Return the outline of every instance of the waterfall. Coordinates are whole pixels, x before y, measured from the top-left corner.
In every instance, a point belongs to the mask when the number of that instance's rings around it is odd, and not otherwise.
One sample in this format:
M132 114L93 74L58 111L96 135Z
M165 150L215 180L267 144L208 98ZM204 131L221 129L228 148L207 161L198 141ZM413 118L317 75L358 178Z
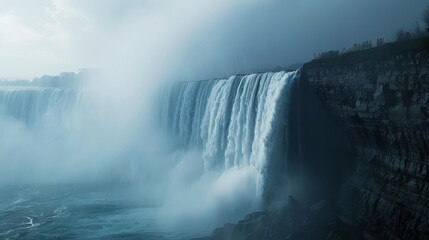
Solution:
M164 129L176 136L183 147L188 148L198 147L202 149L205 172L218 170L251 168L255 170L256 187L258 195L262 194L265 175L268 163L274 154L279 152L272 150L278 140L277 136L287 136L287 134L276 134L277 129L287 131L286 127L290 89L293 81L299 72L274 72L233 76L226 79L220 79L201 81L179 82L172 85L163 90L160 99L162 106L160 110L160 121ZM280 147L287 148L286 145Z
M164 172L175 171L181 176L180 168L192 168L202 174L208 173L205 177L219 174L220 178L210 180L213 188L225 189L225 183L234 192L240 184L246 184L245 196L256 195L257 200L263 196L271 179L273 168L287 156L288 117L291 87L299 72L286 72L285 71L232 76L228 78L199 81L177 82L163 88L158 100L156 111L160 126L168 133L168 141L157 139L160 149L170 149L170 139L179 144L179 149L199 154L190 160L183 160L183 165L173 166L167 160L155 172L165 166ZM165 153L152 154L153 149L144 149L145 153L139 153L131 143L143 141L139 128L132 124L127 128L129 121L123 121L122 111L116 111L118 107L112 106L88 90L67 88L9 87L1 87L0 92L0 119L9 123L25 125L29 132L20 131L14 135L22 135L26 141L16 141L16 145L22 142L58 142L59 146L70 151L86 149L94 159L106 159L105 155L120 156L131 155L140 161L138 164L151 166L156 164L149 161L146 155L157 156L163 160ZM93 154L91 149L97 149L101 146L115 153L110 155L108 151L97 151ZM123 136L123 144L115 136ZM156 133L160 133L158 128L152 126ZM198 158L198 163L190 163ZM13 143L5 138L5 142ZM57 152L53 150L55 157Z
M0 90L0 113L19 121L30 127L38 126L42 124L64 124L70 127L75 123L81 119L84 106L82 103L86 97L86 96L82 90L63 88L37 87L2 87Z

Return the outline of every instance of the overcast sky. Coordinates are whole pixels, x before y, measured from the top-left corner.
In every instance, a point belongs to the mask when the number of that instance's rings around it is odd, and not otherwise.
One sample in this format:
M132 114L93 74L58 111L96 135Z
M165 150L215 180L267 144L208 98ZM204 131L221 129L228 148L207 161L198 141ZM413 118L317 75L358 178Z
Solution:
M64 71L75 71L81 68L95 67L105 69L120 68L124 71L140 72L144 69L151 69L153 78L155 72L170 72L165 77L171 77L174 71L181 78L208 78L242 72L249 72L307 61L317 52L350 46L354 43L383 37L391 39L399 28L414 29L416 22L421 22L421 13L429 0L235 0L146 0L142 1L128 0L1 0L0 5L0 78L31 78L45 74L54 74Z

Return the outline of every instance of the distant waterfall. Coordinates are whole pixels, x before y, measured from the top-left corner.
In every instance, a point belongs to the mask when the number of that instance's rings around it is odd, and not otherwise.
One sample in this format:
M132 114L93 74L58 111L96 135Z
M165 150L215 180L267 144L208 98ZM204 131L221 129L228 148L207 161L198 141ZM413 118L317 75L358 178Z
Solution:
M82 102L85 97L83 90L72 89L52 88L26 87L2 87L0 90L0 113L13 118L24 123L29 127L46 123L52 124L53 122L57 123L61 122L61 124L65 123L69 125L76 121L81 117L84 106Z
M249 173L250 182L256 187L255 191L259 197L264 190L264 184L267 179L267 172L271 170L271 163L276 163L286 156L287 146L287 130L291 86L300 72L272 72L257 74L231 76L230 78L201 81L176 82L162 89L157 106L158 119L163 129L174 137L182 149L197 149L202 152L201 158L206 172L219 172L224 173L230 170ZM110 119L112 112L106 111L111 108L94 94L82 89L60 88L13 87L0 87L0 120L11 120L15 123L21 123L31 129L39 129L43 131L50 128L53 132L76 133L76 138L81 137L80 133L91 132L102 124L105 128L97 129L102 133L112 131L122 131L120 124ZM72 129L81 131L68 131Z
M275 132L280 127L287 124L288 105L291 85L299 72L282 72L232 76L226 79L174 83L171 87L164 89L161 95L162 108L160 112L160 120L165 129L176 136L185 147L201 147L203 151L203 160L206 171L223 169L251 167L255 169L258 188L261 193L267 164L273 153L272 147L275 143Z

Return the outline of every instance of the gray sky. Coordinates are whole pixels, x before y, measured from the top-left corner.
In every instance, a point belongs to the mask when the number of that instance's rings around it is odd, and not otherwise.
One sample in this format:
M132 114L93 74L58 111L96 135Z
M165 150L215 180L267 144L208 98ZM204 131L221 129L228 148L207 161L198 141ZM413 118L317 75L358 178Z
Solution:
M413 29L417 21L421 22L421 13L429 0L323 0L208 0L204 1L194 0L148 0L142 1L126 0L3 0L0 3L0 78L31 78L45 74L55 74L62 71L75 71L80 68L97 67L104 69L120 68L119 74L129 71L137 76L150 69L152 78L162 72L161 77L172 77L174 72L180 78L208 78L242 72L248 72L310 60L313 53L333 49L340 49L361 41L374 40L379 37L392 38L399 28Z

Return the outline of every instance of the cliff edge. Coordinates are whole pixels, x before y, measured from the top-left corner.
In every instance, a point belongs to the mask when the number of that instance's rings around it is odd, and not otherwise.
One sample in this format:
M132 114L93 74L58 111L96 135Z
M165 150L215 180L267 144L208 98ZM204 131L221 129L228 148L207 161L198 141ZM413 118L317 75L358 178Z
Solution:
M279 187L268 186L272 190L266 212L253 213L237 224L227 224L222 228L215 230L209 239L426 239L429 234L429 49L429 38L421 38L406 41L391 43L364 51L352 52L336 57L314 60L302 66L300 80L295 84L292 96L294 100L291 110L289 123L287 168L280 171L273 168L267 184L291 189L289 199L277 199L275 192ZM287 176L284 181L278 182L282 174Z
M336 58L312 61L304 66L301 81L312 89L332 116L344 123L357 152L356 168L343 188L340 201L341 213L359 224L378 239L425 239L429 233L429 66L429 39L423 38L403 42L391 43L381 47L359 52L347 54Z

